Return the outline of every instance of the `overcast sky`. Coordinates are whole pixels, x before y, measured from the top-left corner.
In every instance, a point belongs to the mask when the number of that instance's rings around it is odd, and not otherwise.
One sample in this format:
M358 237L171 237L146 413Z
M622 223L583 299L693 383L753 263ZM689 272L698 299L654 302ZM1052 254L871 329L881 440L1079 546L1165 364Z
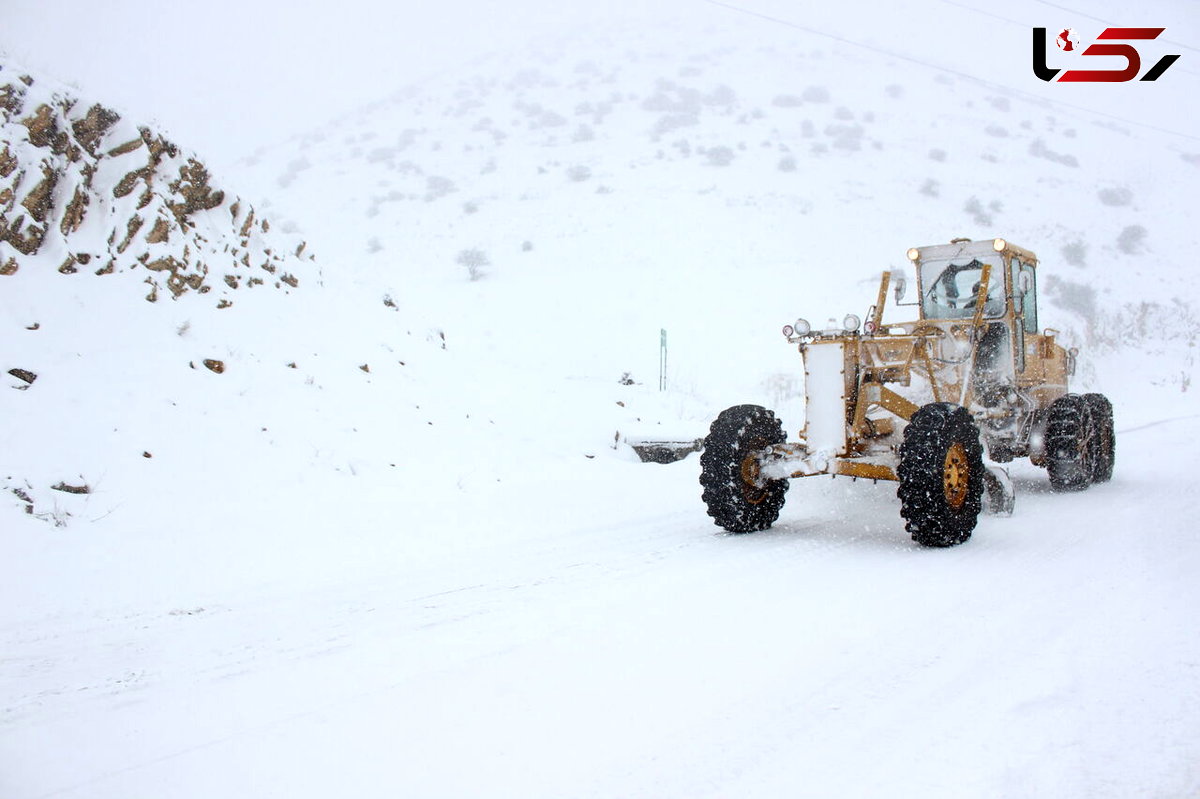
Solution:
M928 0L889 8L887 3L821 2L798 0L614 0L607 2L532 0L202 0L196 3L169 3L153 0L0 0L0 54L74 85L89 95L163 128L172 137L225 170L260 146L276 143L356 107L485 53L517 53L534 37L553 37L619 21L648 25L653 20L737 27L739 36L752 40L756 31L789 27L814 35L814 45L893 53L1045 98L1179 132L1181 147L1200 153L1200 128L1193 99L1200 95L1200 3L1196 0L1150 0L1132 9L1117 0L1012 0L1004 5L974 0ZM1031 76L1031 27L1072 26L1094 37L1106 25L1167 27L1163 37L1179 45L1153 43L1158 52L1177 52L1184 57L1156 83L1047 85ZM879 75L847 73L847 80L877 80Z
M584 5L516 0L437 0L420 2L375 0L263 0L201 0L196 3L168 3L151 0L0 0L0 49L30 69L46 72L140 118L157 122L182 143L222 162L246 155L261 144L275 142L480 54L517 47L537 33L577 27L603 16Z

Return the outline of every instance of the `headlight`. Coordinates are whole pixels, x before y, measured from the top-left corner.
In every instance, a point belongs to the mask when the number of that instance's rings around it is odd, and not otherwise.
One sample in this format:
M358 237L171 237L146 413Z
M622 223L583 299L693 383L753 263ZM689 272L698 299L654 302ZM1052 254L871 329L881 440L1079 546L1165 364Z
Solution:
M857 331L861 323L861 318L854 314L847 314L843 320L843 328L847 333L852 333Z
M995 251L1000 252L1004 251L1007 247L1007 243L1005 239L1001 238L998 238L993 241L993 247Z
M811 327L808 321L802 318L796 320L793 327L794 335L801 336L807 335L811 331Z
M910 248L907 252L907 258L911 261L917 261L920 254L918 248Z

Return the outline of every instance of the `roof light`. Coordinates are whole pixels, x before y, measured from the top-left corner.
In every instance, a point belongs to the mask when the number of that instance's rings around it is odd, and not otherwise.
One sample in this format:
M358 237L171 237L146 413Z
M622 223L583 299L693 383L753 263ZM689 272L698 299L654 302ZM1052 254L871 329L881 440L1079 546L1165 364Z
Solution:
M845 332L852 333L857 331L861 323L861 318L854 314L847 314L843 320L843 328Z
M907 258L911 261L917 261L919 257L920 253L918 249L914 247L915 248L910 248L907 252Z
M790 338L794 335L794 329L792 325L783 325L782 332L785 337Z
M1006 248L1008 246L1006 240L1002 238L998 238L993 241L993 247L995 251L999 252L1003 252Z
M796 320L793 328L796 336L804 336L811 332L811 326L807 320L801 318Z

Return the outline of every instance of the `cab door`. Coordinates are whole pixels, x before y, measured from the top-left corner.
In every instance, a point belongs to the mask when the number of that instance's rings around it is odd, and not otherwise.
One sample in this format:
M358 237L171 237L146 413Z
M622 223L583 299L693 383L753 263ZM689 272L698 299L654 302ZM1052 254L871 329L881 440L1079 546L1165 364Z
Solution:
M1067 353L1055 340L1055 331L1039 332L1038 321L1036 262L1028 262L1015 255L1011 262L1013 294L1016 317L1014 327L1017 357L1018 383L1021 387L1030 389L1029 394L1040 408L1047 407L1055 399L1067 393Z

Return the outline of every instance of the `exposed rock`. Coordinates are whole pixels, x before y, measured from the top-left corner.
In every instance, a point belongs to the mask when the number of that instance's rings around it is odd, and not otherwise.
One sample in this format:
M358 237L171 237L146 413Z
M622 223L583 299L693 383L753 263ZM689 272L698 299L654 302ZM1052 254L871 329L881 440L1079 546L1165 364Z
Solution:
M224 200L225 192L212 189L209 184L210 176L204 166L194 159L190 159L179 169L179 179L169 185L172 194L183 198L179 201L167 205L175 216L181 225L193 214L198 211L206 211L218 207Z
M223 361L215 359L204 359L203 363L205 367L217 374L223 374L225 371L225 365Z
M13 494L17 496L21 501L25 503L25 512L31 515L34 511L34 506L32 497L24 490L18 487L11 488Z
M35 146L41 148L49 148L52 152L59 153L65 151L65 142L60 137L60 131L58 127L58 119L53 110L48 104L40 104L32 115L21 122L28 130L28 140Z
M159 218L155 220L154 225L146 239L151 244L164 242L168 240L169 230L170 226L166 219Z
M2 110L9 116L15 116L23 111L23 102L25 94L24 88L20 88L11 83L6 85L0 85L0 110Z
M8 371L9 374L31 385L36 381L38 375L28 370L17 368L13 368Z
M124 239L117 249L117 254L123 254L130 244L133 238L140 229L144 223L140 216L134 215L128 219L126 235Z
M225 292L265 282L246 273L254 267L283 276L278 285L296 288L308 257L299 238L279 233L251 207L219 185L202 161L147 127L137 127L105 104L78 100L71 91L50 81L27 80L0 60L0 228L0 241L6 245L0 275L13 276L24 266L70 274L110 275L149 270L147 301L156 302L164 286L176 300L192 293ZM93 256L103 265L87 266Z
M18 161L15 155L12 154L6 143L0 151L0 177L8 177L18 165Z
M78 230L84 220L91 195L81 186L77 186L75 190L73 197L64 210L59 228L65 236Z
M33 224L24 227L25 215L21 214L15 218L4 232L2 239L8 241L20 254L29 256L35 254L42 244L46 233L46 228Z
M53 207L54 190L60 177L59 173L48 166L42 165L43 178L26 197L20 204L27 209L34 220L40 223L45 223L49 214Z
M119 114L96 103L90 108L85 117L76 120L71 124L76 140L88 154L95 156L97 147L105 135L120 118Z
M143 146L143 140L139 137L130 140L109 150L107 154L110 157L117 157L131 152Z

